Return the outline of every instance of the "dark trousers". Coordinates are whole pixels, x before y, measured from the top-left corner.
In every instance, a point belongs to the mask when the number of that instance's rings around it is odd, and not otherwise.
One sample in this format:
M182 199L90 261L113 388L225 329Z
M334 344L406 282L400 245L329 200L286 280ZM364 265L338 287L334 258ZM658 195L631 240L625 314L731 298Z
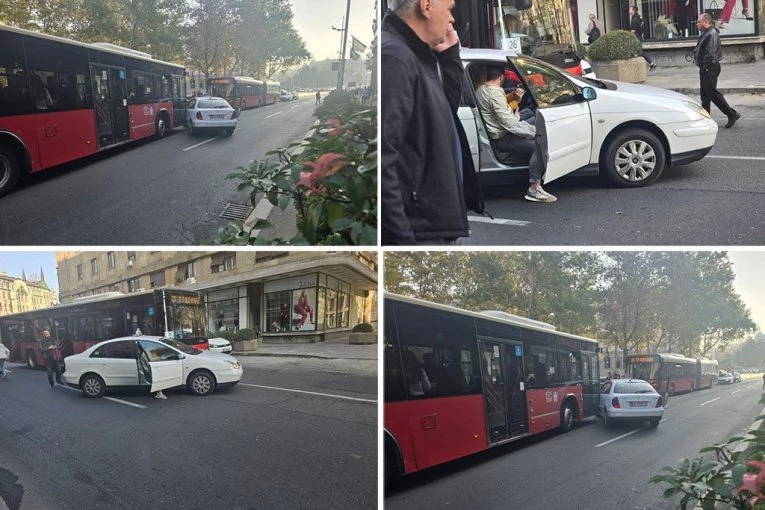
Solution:
M717 84L721 69L719 63L715 63L700 67L700 91L702 107L711 114L710 103L714 103L722 113L731 119L737 112L729 106L722 93L717 90Z
M53 387L54 383L53 374L56 373L56 382L62 385L62 375L60 366L58 361L54 360L46 361L46 368L49 384Z
M500 151L521 155L529 157L529 181L532 182L541 180L543 172L543 168L537 157L535 141L534 140L522 138L510 133L494 141L496 148Z

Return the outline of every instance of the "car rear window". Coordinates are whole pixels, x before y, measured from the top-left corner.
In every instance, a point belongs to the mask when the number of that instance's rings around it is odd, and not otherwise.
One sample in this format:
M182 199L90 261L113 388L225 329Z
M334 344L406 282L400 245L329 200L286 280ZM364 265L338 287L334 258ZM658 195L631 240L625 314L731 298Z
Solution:
M646 382L637 382L619 381L615 382L614 393L621 394L630 394L651 393L655 392L654 388Z
M225 100L221 99L200 99L197 104L197 108L201 109L210 108L230 108L230 106Z

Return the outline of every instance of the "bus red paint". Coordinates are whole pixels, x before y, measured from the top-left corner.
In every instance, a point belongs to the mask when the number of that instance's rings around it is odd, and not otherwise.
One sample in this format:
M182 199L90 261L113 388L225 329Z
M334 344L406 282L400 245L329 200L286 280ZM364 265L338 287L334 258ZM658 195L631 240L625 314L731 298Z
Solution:
M646 380L662 395L688 392L711 387L717 383L718 361L700 358L690 358L679 354L665 353L627 355L625 359L625 371L629 377Z

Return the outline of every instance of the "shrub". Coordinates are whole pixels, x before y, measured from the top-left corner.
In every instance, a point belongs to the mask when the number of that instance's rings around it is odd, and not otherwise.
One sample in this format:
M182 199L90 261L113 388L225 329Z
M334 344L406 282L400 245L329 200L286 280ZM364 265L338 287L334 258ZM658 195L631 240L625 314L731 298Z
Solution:
M234 341L246 341L255 339L256 335L254 330L249 328L244 328L237 331L234 335Z
M235 332L225 331L219 331L215 332L208 332L208 337L212 338L216 337L223 338L229 341L233 341L235 338L236 333Z
M373 333L374 329L372 325L368 323L359 323L352 328L352 332L357 333Z
M641 45L635 35L628 31L622 30L614 30L603 35L589 46L588 54L591 59L595 61L604 61L628 59L640 55L641 51Z
M238 167L227 178L239 180L237 191L247 191L253 206L262 195L272 204L283 210L290 206L295 206L298 235L290 239L256 237L253 231L274 227L266 219L259 219L250 230L246 230L242 222L233 222L219 231L217 243L231 245L299 244L320 245L377 245L377 122L375 109L355 103L351 94L337 91L327 96L323 105L317 108L315 114L321 121L314 134L301 142L268 152L266 159L252 162L248 167Z

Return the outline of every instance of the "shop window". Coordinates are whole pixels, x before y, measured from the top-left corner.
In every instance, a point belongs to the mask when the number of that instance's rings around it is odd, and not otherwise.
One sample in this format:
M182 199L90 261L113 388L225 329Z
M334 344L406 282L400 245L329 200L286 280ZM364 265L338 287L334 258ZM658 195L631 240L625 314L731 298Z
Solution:
M234 332L239 330L239 299L235 298L208 302L208 308L210 315L209 323L214 327L216 332Z
M291 317L290 309L291 305L290 300L291 295L289 291L280 291L282 292L269 293L265 295L266 315L266 324L268 333L274 333L290 331L290 325Z

